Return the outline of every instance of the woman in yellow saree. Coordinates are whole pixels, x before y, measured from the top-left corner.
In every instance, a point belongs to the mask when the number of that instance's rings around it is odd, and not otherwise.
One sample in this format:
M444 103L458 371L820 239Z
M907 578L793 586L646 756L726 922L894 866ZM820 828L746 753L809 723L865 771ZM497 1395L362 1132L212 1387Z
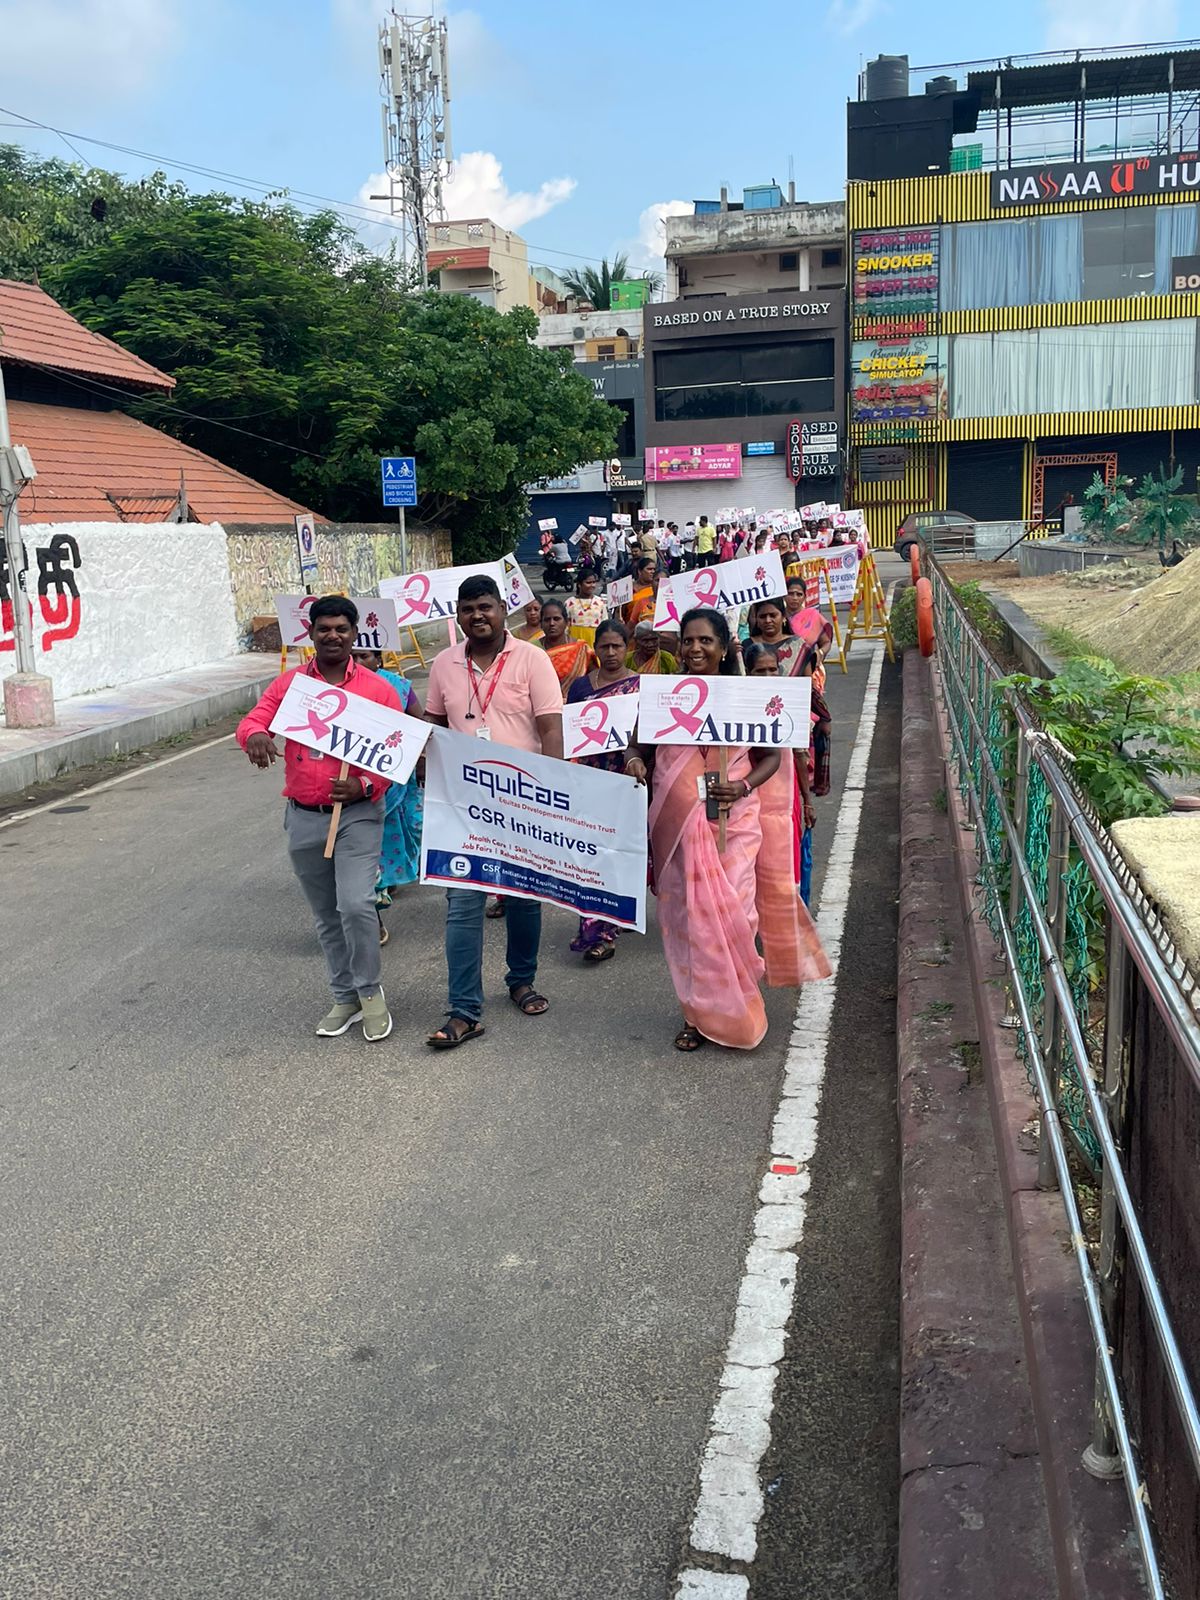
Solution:
M708 1040L737 1049L754 1049L766 1035L767 1021L760 985L790 986L830 976L831 969L811 920L802 916L791 865L791 779L765 789L781 768L780 751L730 747L727 752L727 782L718 781L719 748L709 745L658 745L656 750L649 824L659 922L665 955L685 1021L674 1047L691 1052ZM734 671L728 625L721 613L706 608L689 611L682 621L681 669L692 676ZM718 849L719 823L708 818L700 784L726 817L726 849ZM636 778L646 777L641 754L631 756L626 768Z

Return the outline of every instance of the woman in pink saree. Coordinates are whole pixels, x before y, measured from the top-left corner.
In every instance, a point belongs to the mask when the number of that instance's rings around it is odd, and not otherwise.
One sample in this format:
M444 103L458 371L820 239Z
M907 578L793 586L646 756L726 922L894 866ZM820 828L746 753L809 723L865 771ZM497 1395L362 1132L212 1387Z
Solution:
M726 782L718 781L718 747L661 745L657 747L649 822L660 930L672 980L683 1011L684 1025L674 1040L677 1049L690 1053L709 1040L731 1048L754 1049L766 1035L767 1021L760 985L790 986L830 976L831 968L810 919L802 918L792 870L791 778L771 786L782 765L779 750L728 749ZM682 623L681 666L691 675L714 675L731 667L729 629L721 613L703 608L687 612ZM726 847L718 850L719 822L708 820L698 786L702 781L726 818ZM635 778L646 776L640 757L632 756L626 768Z

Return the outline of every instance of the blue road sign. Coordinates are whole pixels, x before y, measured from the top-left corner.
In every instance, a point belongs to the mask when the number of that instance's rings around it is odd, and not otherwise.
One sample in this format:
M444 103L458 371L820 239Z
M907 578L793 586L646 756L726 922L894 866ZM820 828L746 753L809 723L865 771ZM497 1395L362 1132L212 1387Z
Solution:
M414 457L390 457L381 459L382 502L385 507L415 507L417 503L417 476Z

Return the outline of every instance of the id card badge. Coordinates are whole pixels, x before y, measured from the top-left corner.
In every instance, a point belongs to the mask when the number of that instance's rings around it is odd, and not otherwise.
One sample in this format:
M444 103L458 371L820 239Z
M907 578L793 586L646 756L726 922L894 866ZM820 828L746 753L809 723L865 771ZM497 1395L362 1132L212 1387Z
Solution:
M485 724L481 723L476 732L476 738L483 740L490 741L492 737L490 730Z
M698 799L702 802L706 802L708 795L708 789L707 774L697 775L696 784Z

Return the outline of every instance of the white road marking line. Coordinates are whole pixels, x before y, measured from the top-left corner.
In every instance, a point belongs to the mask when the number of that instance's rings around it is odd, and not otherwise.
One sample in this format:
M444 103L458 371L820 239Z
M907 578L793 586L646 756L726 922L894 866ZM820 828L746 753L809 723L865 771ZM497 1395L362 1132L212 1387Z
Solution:
M83 796L102 792L132 779L161 769L173 763L209 749L233 739L234 734L227 734L162 759L147 762L120 775L63 795L58 798L0 820L0 830L70 803Z
M783 1087L772 1130L770 1163L796 1167L795 1173L768 1172L764 1175L724 1368L701 1467L699 1492L690 1535L691 1549L751 1563L757 1553L757 1529L764 1507L758 1467L769 1444L773 1394L793 1303L799 1244L803 1236L811 1162L817 1144L817 1121L835 1001L840 981L840 957L869 762L876 722L885 646L877 643L869 670L862 710L823 884L817 924L835 975L828 981L806 985L801 990L786 1060ZM748 1593L748 1579L690 1568L681 1573L676 1600L737 1600Z

